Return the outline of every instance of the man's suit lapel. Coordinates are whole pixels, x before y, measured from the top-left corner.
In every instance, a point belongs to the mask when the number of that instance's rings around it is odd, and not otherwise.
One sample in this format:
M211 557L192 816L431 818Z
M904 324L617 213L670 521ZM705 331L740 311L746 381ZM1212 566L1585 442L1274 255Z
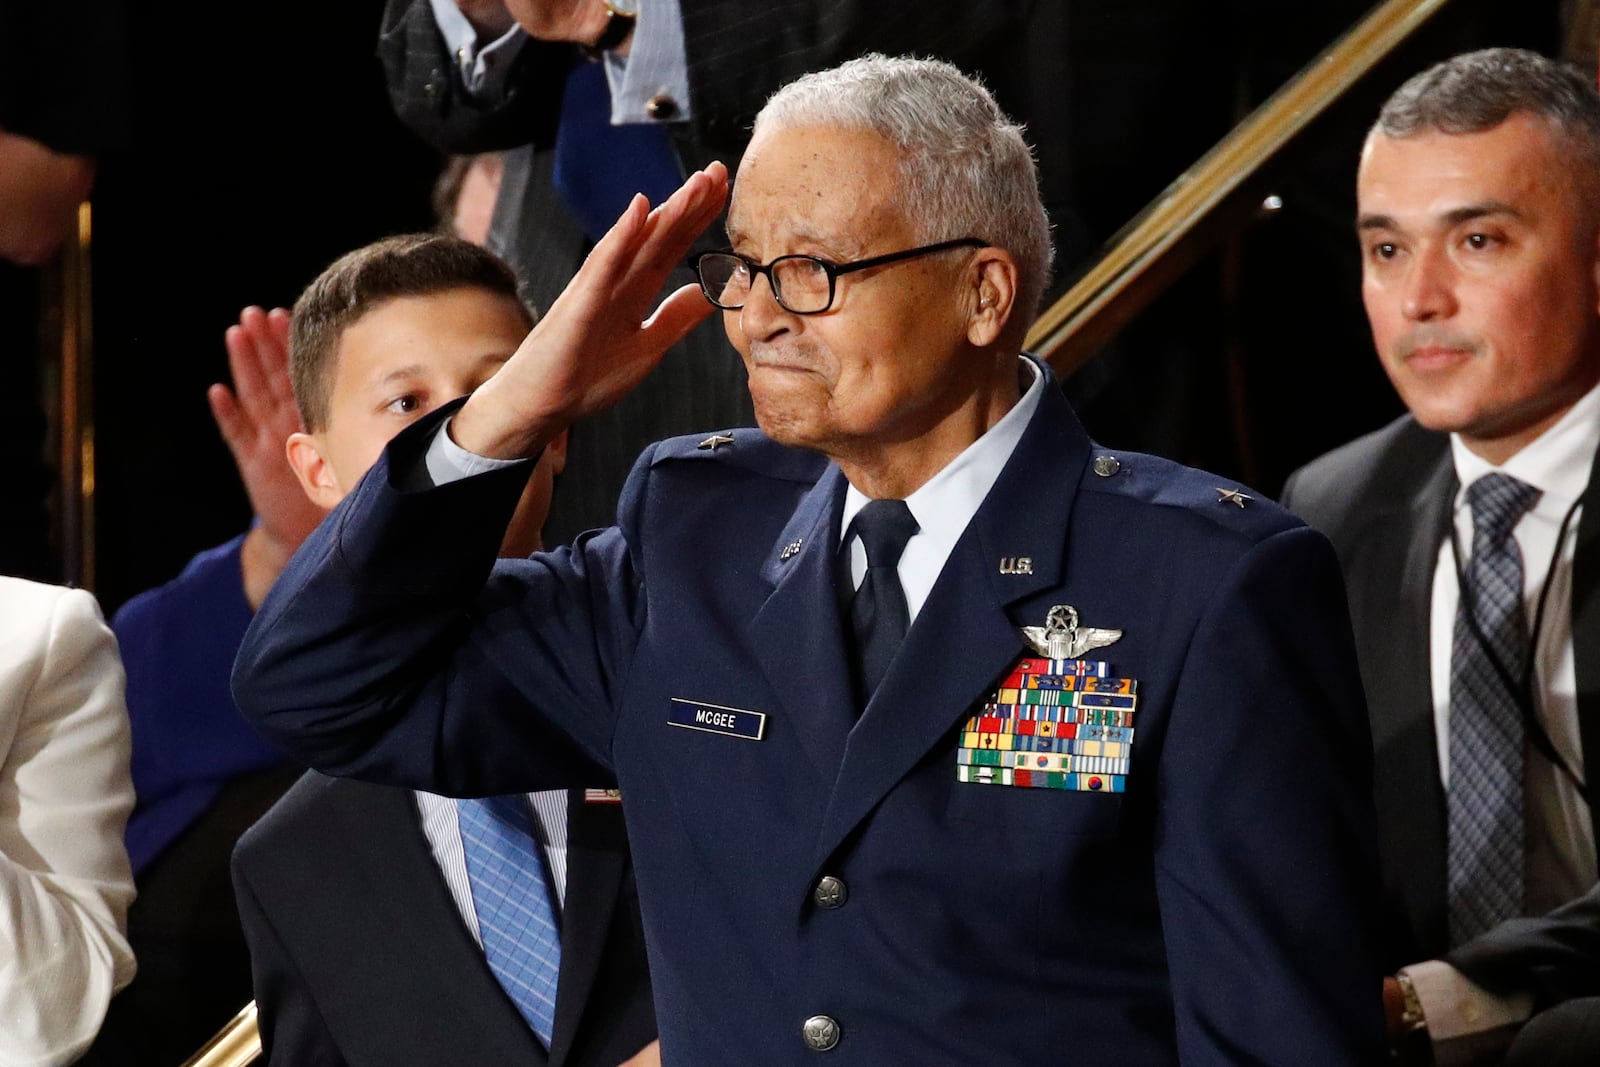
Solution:
M561 926L562 950L553 1036L549 1060L552 1067L565 1063L603 957L625 865L626 840L620 803L586 803L583 788L568 791L567 884Z
M337 811L346 824L343 836L349 841L353 876L380 890L367 895L380 913L378 927L415 943L416 977L405 974L373 975L378 982L422 982L429 990L446 990L450 1000L439 1008L459 1020L464 1057L482 1062L519 1062L542 1066L548 1062L543 1048L493 976L461 918L423 834L413 795L408 789L341 782L337 786L359 789L365 803L342 805Z
M1600 766L1600 475L1600 462L1591 468L1590 480L1582 499L1573 569L1571 600L1571 633L1574 651L1578 714L1584 766L1583 777L1588 785L1588 800L1594 833L1600 837L1600 792L1595 789L1596 768Z
M801 744L825 782L834 779L842 757L845 740L855 720L849 670L835 591L837 547L846 481L837 467L832 466L803 499L765 560L760 577L774 588L751 622L751 637L756 659L772 685Z
M1040 405L998 480L958 542L875 694L850 735L825 816L816 856L818 866L913 766L980 701L1027 648L1016 625L1005 611L1008 605L1063 583L1066 533L1078 486L1089 458L1090 443L1053 380L1048 378ZM1001 557L1030 557L1032 573L1000 573Z
M1386 536L1382 518L1374 522L1377 552L1403 554L1399 559L1383 563L1366 595L1386 598L1398 583L1400 610L1391 614L1393 626L1357 637L1374 664L1368 698L1374 703L1375 743L1387 752L1379 767L1386 777L1377 782L1380 810L1404 810L1407 817L1387 823L1385 832L1396 836L1389 850L1393 877L1399 880L1411 929L1418 931L1422 953L1441 951L1447 943L1445 865L1447 823L1433 715L1431 644L1432 585L1441 544L1449 535L1456 480L1448 446L1405 504L1399 525L1410 532L1405 542ZM1381 618L1382 614L1364 612L1366 618Z

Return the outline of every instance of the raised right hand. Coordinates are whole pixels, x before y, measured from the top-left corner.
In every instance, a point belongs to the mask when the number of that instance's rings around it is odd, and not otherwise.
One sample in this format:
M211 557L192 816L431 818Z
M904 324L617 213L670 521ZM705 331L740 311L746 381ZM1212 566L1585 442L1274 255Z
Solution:
M534 456L551 438L580 418L613 405L634 388L659 361L667 350L713 311L695 285L685 285L668 296L647 320L644 315L674 267L680 263L695 240L718 216L728 196L728 173L720 162L692 175L667 201L650 212L643 196L637 196L509 361L468 400L452 421L449 433L460 446L479 455L505 459Z

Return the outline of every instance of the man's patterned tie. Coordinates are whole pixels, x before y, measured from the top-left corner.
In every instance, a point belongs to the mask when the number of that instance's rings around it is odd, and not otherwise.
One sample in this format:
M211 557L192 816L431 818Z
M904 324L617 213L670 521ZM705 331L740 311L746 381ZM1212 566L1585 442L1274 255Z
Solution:
M491 971L548 1049L553 1029L561 950L559 930L538 842L533 832L531 809L525 795L458 800L458 814L472 899L478 920L484 952Z
M1452 944L1459 944L1521 912L1524 874L1523 772L1524 728L1517 687L1526 679L1531 652L1523 604L1523 563L1511 531L1542 494L1539 490L1501 473L1491 473L1474 482L1467 491L1474 529L1471 556L1464 569L1451 655L1448 809L1448 917Z

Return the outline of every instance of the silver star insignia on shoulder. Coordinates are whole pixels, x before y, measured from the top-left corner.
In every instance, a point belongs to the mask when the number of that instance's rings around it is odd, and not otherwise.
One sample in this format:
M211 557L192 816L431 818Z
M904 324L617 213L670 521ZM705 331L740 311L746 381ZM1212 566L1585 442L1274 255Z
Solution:
M784 546L779 557L780 562L787 561L799 552L803 544L803 539L797 539Z
M1245 507L1246 502L1254 498L1237 489L1229 489L1221 487L1216 487L1219 494L1219 503L1233 503L1241 509Z
M696 446L698 450L706 450L715 451L722 446L726 445L730 446L734 444L734 439L731 435L721 434L713 434L702 441Z

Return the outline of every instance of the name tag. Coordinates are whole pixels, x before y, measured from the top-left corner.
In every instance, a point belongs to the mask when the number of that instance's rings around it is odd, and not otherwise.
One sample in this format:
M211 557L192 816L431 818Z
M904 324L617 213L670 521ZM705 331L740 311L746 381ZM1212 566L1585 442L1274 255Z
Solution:
M758 741L763 739L766 714L679 698L671 698L668 721L669 725Z

